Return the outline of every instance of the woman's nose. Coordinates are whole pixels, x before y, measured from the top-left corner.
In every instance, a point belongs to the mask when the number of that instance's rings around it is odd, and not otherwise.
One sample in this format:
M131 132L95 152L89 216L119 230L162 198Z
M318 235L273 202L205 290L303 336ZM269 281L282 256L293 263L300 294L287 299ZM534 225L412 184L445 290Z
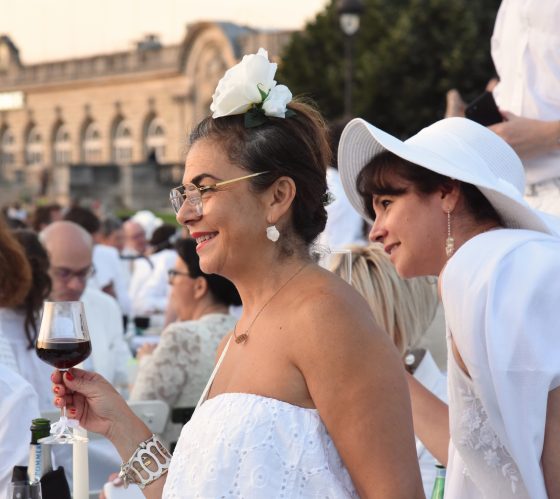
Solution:
M369 233L368 237L371 242L383 242L383 240L386 234L386 231L382 228L378 218L376 218L376 220L373 225Z
M202 208L201 204L194 205L185 200L183 203L176 216L177 221L180 225L184 226L193 221L201 218L202 214Z

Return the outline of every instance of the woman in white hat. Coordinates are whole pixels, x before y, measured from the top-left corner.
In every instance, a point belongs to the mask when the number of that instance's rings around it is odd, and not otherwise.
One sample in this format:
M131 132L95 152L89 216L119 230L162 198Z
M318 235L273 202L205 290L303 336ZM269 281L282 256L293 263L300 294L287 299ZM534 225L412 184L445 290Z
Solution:
M560 243L555 226L522 199L523 167L513 150L493 132L465 118L451 118L437 122L404 142L359 119L351 121L343 133L339 149L339 167L345 190L356 209L373 224L369 239L382 243L401 277L438 275L447 328L449 409L409 376L416 434L442 463L447 463L446 497L454 499L492 497L539 498L560 497L560 374L560 336L558 328L560 297Z

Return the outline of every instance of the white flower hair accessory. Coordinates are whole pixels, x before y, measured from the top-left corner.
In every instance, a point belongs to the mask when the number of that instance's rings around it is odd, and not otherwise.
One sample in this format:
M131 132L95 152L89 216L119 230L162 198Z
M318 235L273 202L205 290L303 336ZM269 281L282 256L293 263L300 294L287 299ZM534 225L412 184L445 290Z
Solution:
M292 100L292 95L289 89L283 85L277 85L274 77L277 67L277 63L271 63L268 58L268 52L261 47L256 54L245 55L240 63L227 70L216 88L210 108L213 118L241 114L245 114L245 126L249 128L261 125L266 122L267 117L273 117L284 118L294 116L295 112L287 108L287 104Z

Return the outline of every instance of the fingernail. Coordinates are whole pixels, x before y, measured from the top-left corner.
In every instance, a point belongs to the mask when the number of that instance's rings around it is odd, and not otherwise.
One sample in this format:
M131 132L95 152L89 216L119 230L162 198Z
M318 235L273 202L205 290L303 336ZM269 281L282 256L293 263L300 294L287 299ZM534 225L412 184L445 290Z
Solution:
M50 377L52 382L56 381L54 379L56 372L53 372Z
M60 390L60 389L58 386L54 388L54 393L58 394Z
M55 400L55 404L58 405L62 405L62 401L63 402L61 398L56 398Z
M71 371L67 371L65 374L67 380L72 381L74 380L74 378L72 374L69 372Z
M70 408L69 411L70 414L75 415L77 411L76 410L75 408Z

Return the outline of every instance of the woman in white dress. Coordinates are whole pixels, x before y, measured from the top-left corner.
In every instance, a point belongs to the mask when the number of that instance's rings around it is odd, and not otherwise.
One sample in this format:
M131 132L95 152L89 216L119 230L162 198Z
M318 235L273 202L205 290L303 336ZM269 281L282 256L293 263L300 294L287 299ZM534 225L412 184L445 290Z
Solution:
M343 280L311 262L309 246L325 227L326 169L330 159L325 125L317 111L307 104L294 101L288 89L273 80L276 68L262 48L229 70L217 87L211 108L213 114L202 121L191 134L182 186L172 190L171 199L178 220L196 240L201 270L226 276L237 286L244 308L238 323L220 345L218 367L197 411L184 427L166 475L170 456L100 376L75 369L63 377L55 372L56 405L68 404L70 412L85 428L106 435L114 443L125 462L120 472L125 481L142 484L146 497L249 497L254 498L353 497L413 499L423 497L405 376L398 355L388 336L375 324L365 300Z
M449 409L409 375L415 431L436 458L447 465L446 496L453 499L506 497L541 499L560 496L560 338L558 331L558 305L560 301L560 242L557 225L523 201L523 165L511 147L491 131L465 118L449 118L435 123L403 142L358 118L350 122L343 133L339 149L339 166L344 187L355 208L373 224L369 239L382 243L401 277L438 275L446 322L448 349L448 385Z

